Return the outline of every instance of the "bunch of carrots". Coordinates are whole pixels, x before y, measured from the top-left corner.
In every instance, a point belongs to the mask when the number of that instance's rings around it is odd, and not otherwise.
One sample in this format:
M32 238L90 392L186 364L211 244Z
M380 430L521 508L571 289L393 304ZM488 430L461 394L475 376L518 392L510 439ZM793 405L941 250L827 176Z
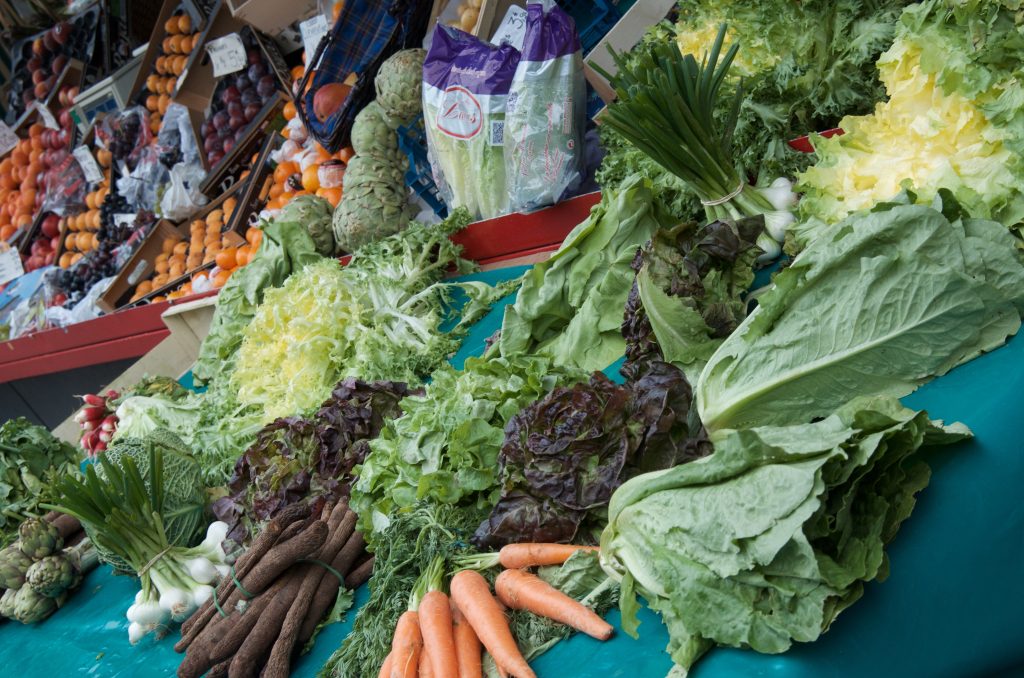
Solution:
M505 569L496 577L493 594L487 580L475 569L461 569L450 580L450 597L442 591L444 560L438 557L423 574L410 596L409 609L399 619L394 632L391 651L381 668L378 678L482 678L481 645L490 654L502 675L518 678L537 678L519 650L505 615L505 609L526 610L562 623L602 641L612 637L614 629L592 610L551 586L527 570L532 567L562 564L578 550L597 551L596 547L557 544L523 543L505 546L496 554L471 557L462 564L484 568L500 564Z

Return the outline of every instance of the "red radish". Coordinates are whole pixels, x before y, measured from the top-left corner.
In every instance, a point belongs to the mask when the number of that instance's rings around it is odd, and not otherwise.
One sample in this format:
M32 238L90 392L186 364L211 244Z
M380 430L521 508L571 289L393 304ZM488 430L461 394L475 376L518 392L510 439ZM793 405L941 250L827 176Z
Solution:
M107 443L101 440L94 445L92 452L92 456L96 456L100 453L105 451L107 448Z
M84 394L81 398L88 406L106 407L106 400L99 395L91 394Z
M99 441L104 443L109 442L112 438L112 434L109 432L104 430L100 430L98 438Z
M85 414L84 418L88 421L92 421L98 423L107 415L107 410L105 406L91 406L82 408Z
M118 420L115 415L110 415L105 418L102 423L100 427L102 431L111 432L115 431Z
M98 431L89 431L82 436L80 443L85 450L90 451L93 449L98 441Z
M118 391L111 389L106 392L105 397L108 399L116 399L120 397L120 395Z

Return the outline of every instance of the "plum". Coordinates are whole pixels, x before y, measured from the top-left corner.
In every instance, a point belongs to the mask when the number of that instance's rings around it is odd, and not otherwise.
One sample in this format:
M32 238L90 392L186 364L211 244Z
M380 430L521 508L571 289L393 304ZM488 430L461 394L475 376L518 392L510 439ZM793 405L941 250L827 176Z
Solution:
M246 121L250 122L255 119L261 110L261 106L256 103L252 103L245 106L243 113Z
M214 115L213 120L213 125L218 131L226 127L229 123L230 118L229 114L225 111L219 111Z
M267 74L267 67L260 61L249 66L247 74L250 81L254 83L258 82L261 78Z
M233 135L234 129L230 125L230 117L229 119L229 123L222 127L217 130L217 136L221 139L223 139Z
M230 153L235 146L236 142L235 142L234 138L226 138L223 143L223 153L226 155Z
M261 105L261 98L255 89L250 89L243 92L241 102L240 102L244 107L252 104Z
M208 156L208 161L211 166L215 166L222 160L224 156L222 152L216 152Z
M202 138L206 138L211 130L211 126L210 121L205 120L201 123L200 130L200 135Z
M258 94L266 100L273 95L276 90L276 82L274 76L270 75L265 75L258 81L257 88Z
M243 105L238 101L232 101L226 105L226 111L231 118L242 117L244 110Z
M230 103L239 101L241 96L238 88L233 85L230 85L225 88L221 95L221 100L225 105Z
M221 139L217 136L206 137L204 144L204 150L209 154L215 153L217 151L222 149Z
M263 64L263 56L260 50L255 48L252 48L247 51L247 60L250 65Z
M229 123L229 125L232 131L236 131L244 126L246 122L244 115L239 115L237 116L231 116Z
M235 82L235 86L240 92L244 92L244 91L253 87L253 82L244 72L236 77Z

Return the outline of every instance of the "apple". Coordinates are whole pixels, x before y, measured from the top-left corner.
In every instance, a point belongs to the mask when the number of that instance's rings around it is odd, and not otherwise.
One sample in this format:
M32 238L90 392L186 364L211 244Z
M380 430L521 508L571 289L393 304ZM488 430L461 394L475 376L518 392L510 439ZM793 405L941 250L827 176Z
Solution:
M68 98L69 105L73 105L81 89L77 86L73 86L68 89L67 99Z
M45 81L48 76L41 68L32 71L32 80L33 84L37 85Z
M54 75L60 75L63 71L67 65L68 61L68 57L62 54L55 57L51 65L52 73Z
M50 246L51 250L55 251L59 248L61 240L61 236L58 234L52 238L50 242Z
M71 112L69 108L65 107L66 108L62 109L58 117L58 121L63 130L70 130L73 123Z
M73 25L67 21L63 21L52 28L51 32L56 42L61 45L65 44L70 37L73 30Z
M26 61L26 67L30 73L41 69L42 65L42 61L40 57L34 55Z
M52 265L56 257L55 251L50 251L44 256L43 265L48 266Z
M55 214L50 213L44 218L41 225L41 231L46 238L54 238L59 235L60 229L59 217Z

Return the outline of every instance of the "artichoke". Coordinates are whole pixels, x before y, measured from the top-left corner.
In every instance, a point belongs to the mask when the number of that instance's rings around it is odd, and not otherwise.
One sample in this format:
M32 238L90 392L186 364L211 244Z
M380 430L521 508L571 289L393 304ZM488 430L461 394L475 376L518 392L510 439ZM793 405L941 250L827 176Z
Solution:
M16 542L0 552L0 588L15 590L20 589L24 584L27 571L33 563L32 559L27 556L22 552L20 544Z
M19 540L21 551L34 561L50 555L61 548L63 541L56 527L43 519L34 518L24 521L19 527Z
M53 599L74 585L76 577L76 572L70 561L62 553L46 557L32 564L28 570L25 578L28 585L39 594Z
M399 190L387 184L373 182L356 187L346 193L334 214L334 235L339 247L348 252L353 252L363 246L399 232L409 224L410 212L404 193L404 186Z
M358 156L369 154L382 155L390 153L398 148L398 137L388 124L387 117L378 103L374 101L369 104L356 116L351 131L351 146Z
M28 624L40 622L49 616L62 605L67 596L63 595L59 598L52 598L41 595L27 585L17 591L13 601L13 618L24 624Z
M408 165L408 161L404 155L389 154L388 156L380 156L372 155L358 155L350 160L347 166L344 181L344 188L346 193L355 187L370 181L383 182L400 186L404 196L405 175Z
M18 591L8 588L0 598L0 616L7 618L13 618L14 614L14 601Z
M313 240L318 254L325 257L333 256L336 250L336 245L332 228L333 207L327 200L313 195L299 195L292 199L288 203L275 218L277 223L290 222L296 222L302 224L309 233Z
M377 94L377 100L385 114L395 122L408 125L422 110L422 74L426 51L422 49L410 49L398 52L385 61L381 66L375 80L375 87Z

